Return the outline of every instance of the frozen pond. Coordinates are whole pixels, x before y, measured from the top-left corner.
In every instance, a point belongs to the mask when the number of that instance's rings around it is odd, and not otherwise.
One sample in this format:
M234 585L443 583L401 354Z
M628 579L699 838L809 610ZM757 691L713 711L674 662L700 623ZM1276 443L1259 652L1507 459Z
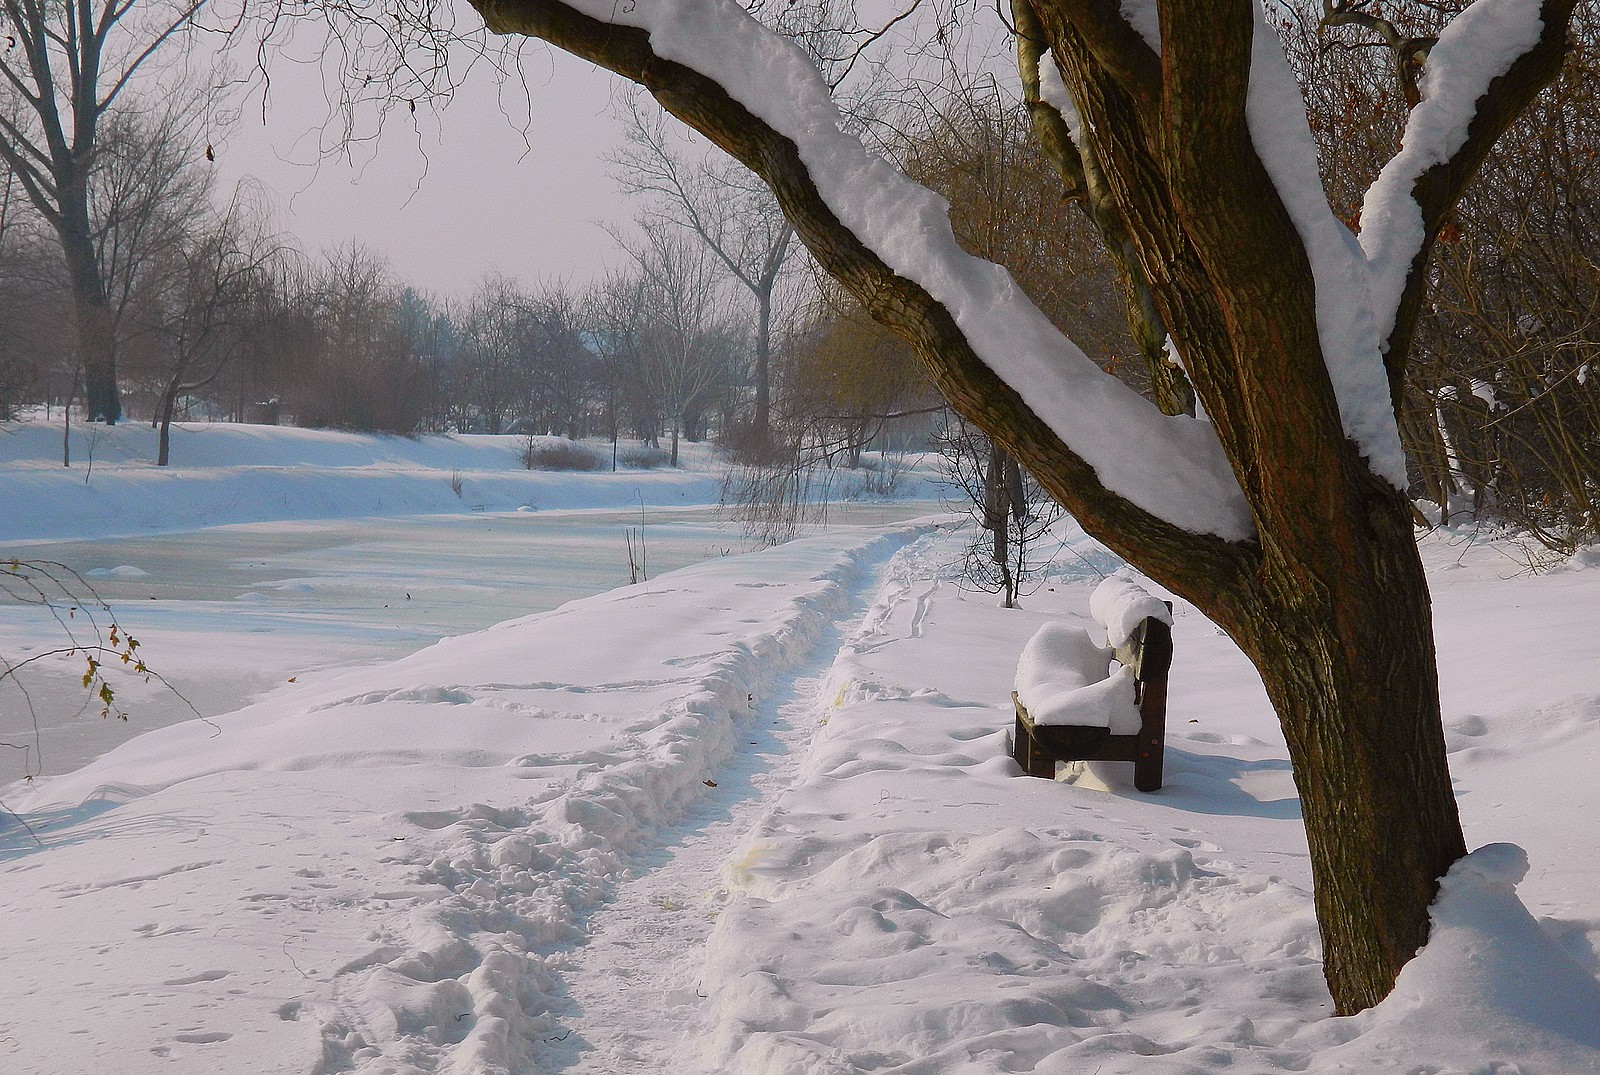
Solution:
M354 664L401 656L444 638L547 609L630 582L627 534L641 530L640 512L588 512L481 514L236 525L180 534L98 541L66 541L10 546L6 558L58 561L79 572L112 607L118 621L141 641L145 659L177 692L126 677L112 679L129 720L108 720L84 703L82 656L44 660L28 669L25 695L8 684L0 692L0 788L25 775L67 772L143 731L196 716L232 711L279 684ZM642 520L648 577L706 559L748 551L751 546L736 528L719 522L713 509L649 509ZM0 649L13 663L60 643L61 634L40 610L0 603ZM909 502L830 508L831 525L868 525L932 514L938 504Z

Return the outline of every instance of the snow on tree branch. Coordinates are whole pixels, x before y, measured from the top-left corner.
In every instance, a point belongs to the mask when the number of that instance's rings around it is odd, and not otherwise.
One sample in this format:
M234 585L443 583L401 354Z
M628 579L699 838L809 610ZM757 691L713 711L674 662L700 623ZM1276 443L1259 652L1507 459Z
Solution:
M820 73L798 47L759 24L734 0L653 0L649 3L617 5L608 0L575 0L566 5L596 21L646 30L652 53L711 79L756 118L793 143L820 197L840 223L895 273L923 289L950 314L974 351L1070 449L1090 466L1102 485L1148 514L1184 530L1240 541L1254 537L1254 528L1242 494L1210 425L1190 418L1163 416L1152 404L1096 366L1036 308L1002 267L966 254L954 240L945 200L911 180L843 129L841 116ZM494 28L497 6L513 22L513 5L480 5Z
M1045 50L1038 63L1040 100L1059 114L1074 145L1082 141L1082 120L1062 79L1055 61L1049 50Z
M1360 242L1372 266L1371 291L1378 330L1387 338L1392 330L1416 262L1428 240L1429 221L1418 195L1418 183L1431 168L1451 162L1465 147L1492 83L1538 46L1545 28L1539 0L1476 0L1446 27L1430 52L1421 86L1422 101L1409 115L1399 152L1390 160L1364 196Z
M1323 190L1314 141L1307 118L1306 105L1276 33L1258 5L1246 113L1252 141L1305 248L1316 284L1316 312L1319 340L1346 434L1358 445L1375 472L1403 490L1407 483L1406 465L1382 349L1385 334L1374 317L1369 292L1367 258L1346 226L1335 216Z

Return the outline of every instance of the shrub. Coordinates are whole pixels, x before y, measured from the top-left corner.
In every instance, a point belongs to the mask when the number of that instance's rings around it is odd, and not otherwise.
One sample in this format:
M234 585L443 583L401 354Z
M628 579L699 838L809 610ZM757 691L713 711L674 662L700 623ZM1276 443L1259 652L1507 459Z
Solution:
M529 470L593 471L606 467L606 462L595 452L573 441L545 439L530 436L525 439L520 455L521 462Z
M642 445L620 450L618 457L619 465L633 469L654 469L668 465L671 456L666 450Z

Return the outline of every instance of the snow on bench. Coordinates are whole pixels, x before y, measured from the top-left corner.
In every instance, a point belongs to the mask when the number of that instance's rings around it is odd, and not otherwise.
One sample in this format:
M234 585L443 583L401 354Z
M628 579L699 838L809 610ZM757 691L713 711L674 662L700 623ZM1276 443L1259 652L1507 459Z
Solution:
M1016 672L1015 695L1035 726L1088 726L1104 728L1115 734L1136 734L1142 724L1131 670L1123 666L1112 669L1114 649L1097 645L1083 628L1052 622L1041 627L1024 647Z
M1090 613L1107 632L1107 646L1098 645L1084 629L1058 623L1046 624L1027 642L1019 661L1013 694L1016 716L1013 756L1029 775L1054 778L1057 761L1101 760L1134 762L1136 788L1151 792L1161 787L1164 744L1166 682L1172 654L1170 605L1144 590L1122 571L1101 583L1090 597Z

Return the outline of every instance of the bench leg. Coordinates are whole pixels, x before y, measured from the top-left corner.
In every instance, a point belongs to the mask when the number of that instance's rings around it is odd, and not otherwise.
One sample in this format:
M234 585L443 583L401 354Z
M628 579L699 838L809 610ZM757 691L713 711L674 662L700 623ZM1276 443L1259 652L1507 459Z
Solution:
M1134 762L1134 783L1137 790L1148 793L1159 790L1163 783L1164 744L1161 738L1151 739L1141 735L1138 747L1138 755Z
M1055 757L1043 749L1034 736L1030 727L1019 716L1016 718L1013 745L1013 757L1028 775L1053 779L1055 775Z
M1137 790L1148 793L1159 790L1163 783L1166 695L1166 683L1161 681L1145 684L1143 697L1141 701L1142 725L1137 742L1134 763L1134 783Z

